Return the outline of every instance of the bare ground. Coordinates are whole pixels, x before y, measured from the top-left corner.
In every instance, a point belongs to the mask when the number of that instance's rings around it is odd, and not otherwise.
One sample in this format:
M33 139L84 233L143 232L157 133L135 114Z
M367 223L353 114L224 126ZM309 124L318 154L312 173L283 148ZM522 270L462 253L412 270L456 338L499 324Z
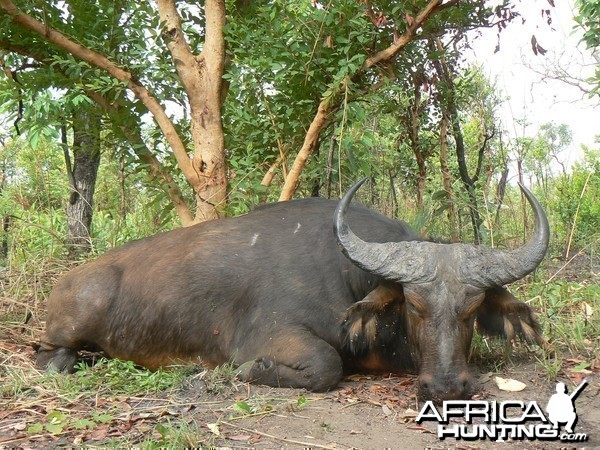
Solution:
M534 442L526 445L522 442L507 443L469 442L452 440L440 441L437 436L437 425L425 423L421 425L415 423L415 416L423 404L416 400L415 377L408 376L368 377L354 376L342 383L339 388L329 394L317 395L297 391L247 386L250 396L268 398L286 398L292 401L274 413L265 416L226 422L218 428L222 435L215 443L221 446L235 446L230 439L248 439L244 444L263 448L298 447L327 448L390 448L409 449L430 448L434 449L455 448L564 448L564 444L557 444ZM542 382L542 375L534 364L526 363L502 372L505 377L517 377L529 384L525 391L517 394L500 391L493 382L489 374L484 374L479 378L483 381L482 389L476 398L490 400L536 400L544 408L555 387L554 383ZM594 375L585 395L577 403L577 409L580 419L576 431L586 433L590 438L585 447L600 447L600 415L596 406L600 397L597 379ZM294 404L293 399L305 394L310 400L307 406L300 409Z

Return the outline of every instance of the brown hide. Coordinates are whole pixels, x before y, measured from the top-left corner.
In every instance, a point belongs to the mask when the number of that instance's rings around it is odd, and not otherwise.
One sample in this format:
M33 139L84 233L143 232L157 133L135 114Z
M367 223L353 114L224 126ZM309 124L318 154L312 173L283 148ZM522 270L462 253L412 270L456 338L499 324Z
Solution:
M319 199L309 199L272 204L240 217L208 222L139 240L113 250L92 262L73 270L59 281L49 297L47 327L39 347L38 364L52 370L73 371L79 349L102 350L112 357L133 361L152 369L184 361L201 360L210 365L232 362L239 367L240 378L274 386L289 386L321 391L335 388L345 370L389 371L418 371L422 397L438 399L467 397L473 389L466 362L476 317L485 333L519 335L539 343L543 342L530 309L498 287L491 288L459 283L455 256L464 250L460 245L435 247L431 260L423 259L418 263L436 275L401 281L384 277L376 270L368 270L346 257L338 245L332 224L337 202ZM404 224L363 208L350 206L346 217L357 237L374 245L408 244L417 250L420 242L430 248ZM408 272L396 257L394 272Z

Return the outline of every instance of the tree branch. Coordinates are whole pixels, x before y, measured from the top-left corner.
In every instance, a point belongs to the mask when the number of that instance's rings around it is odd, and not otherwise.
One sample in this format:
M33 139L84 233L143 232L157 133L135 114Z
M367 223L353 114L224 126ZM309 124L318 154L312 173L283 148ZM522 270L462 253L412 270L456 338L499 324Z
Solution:
M300 175L309 157L315 149L319 139L319 134L329 122L328 118L337 105L341 92L344 92L345 82L342 85L328 90L319 105L317 112L310 125L301 148L285 180L280 196L279 201L290 200L295 192ZM419 28L434 14L439 11L443 0L431 0L427 5L414 19L407 27L405 32L391 45L387 48L366 59L361 68L352 78L354 82L363 75L366 71L374 66L390 61L409 43L414 39Z
M175 0L157 0L160 19L163 23L163 37L172 56L174 64L189 101L191 112L191 132L195 150L192 165L198 183L194 185L198 201L198 207L196 214L198 221L216 218L220 209L226 201L226 177L224 147L224 137L221 118L221 109L224 98L223 72L225 63L225 42L223 32L225 21L225 8L223 0L207 0L204 7L205 17L205 40L201 54L196 56L186 40L181 21Z
M418 30L429 17L440 10L439 8L442 6L442 0L431 0L427 5L414 19L412 23L407 26L406 31L391 45L385 49L366 59L365 63L363 64L362 71L364 71L372 67L377 64L391 60L394 56L404 48L407 44L413 40Z
M489 140L493 138L495 134L495 128L493 128L490 134L484 134L484 141L481 146L478 153L478 159L475 174L472 179L473 183L477 182L479 180L483 166L483 161L486 147Z
M174 64L185 91L188 95L192 115L199 114L202 109L202 101L193 94L201 92L202 86L202 81L197 66L203 63L202 56L196 57L193 53L185 37L182 27L181 19L177 10L176 5L174 0L157 0L159 16L164 25L162 35L172 56Z

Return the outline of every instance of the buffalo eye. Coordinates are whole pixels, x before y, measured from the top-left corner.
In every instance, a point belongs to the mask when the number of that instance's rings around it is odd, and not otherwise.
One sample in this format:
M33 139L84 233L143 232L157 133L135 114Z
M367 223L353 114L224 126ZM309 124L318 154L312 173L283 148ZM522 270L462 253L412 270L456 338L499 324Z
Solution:
M468 297L465 302L467 306L458 314L461 320L466 323L474 319L476 312L481 305L485 297L485 293L481 293Z
M409 315L422 319L425 317L426 313L423 309L422 307L418 306L412 302L408 301L407 302L407 310Z

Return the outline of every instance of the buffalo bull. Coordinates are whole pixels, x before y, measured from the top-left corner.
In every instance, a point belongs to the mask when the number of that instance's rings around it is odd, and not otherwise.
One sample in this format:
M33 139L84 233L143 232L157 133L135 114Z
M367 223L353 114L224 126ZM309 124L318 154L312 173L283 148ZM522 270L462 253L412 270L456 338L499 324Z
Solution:
M534 236L520 248L504 251L463 244L441 244L422 240L404 224L362 207L348 206L359 185L354 185L339 203L323 199L307 199L267 205L243 216L204 223L131 242L71 271L55 286L48 300L47 329L38 350L38 365L54 370L73 371L79 349L102 350L109 356L132 361L151 369L200 357L210 366L232 361L239 366L240 378L274 386L299 387L321 392L335 387L345 371L418 371L421 397L440 400L467 397L473 389L467 361L475 321L481 332L513 339L517 335L543 346L538 325L527 305L517 300L502 286L522 278L537 267L546 252L550 228L542 207L528 190L521 187L536 215Z

